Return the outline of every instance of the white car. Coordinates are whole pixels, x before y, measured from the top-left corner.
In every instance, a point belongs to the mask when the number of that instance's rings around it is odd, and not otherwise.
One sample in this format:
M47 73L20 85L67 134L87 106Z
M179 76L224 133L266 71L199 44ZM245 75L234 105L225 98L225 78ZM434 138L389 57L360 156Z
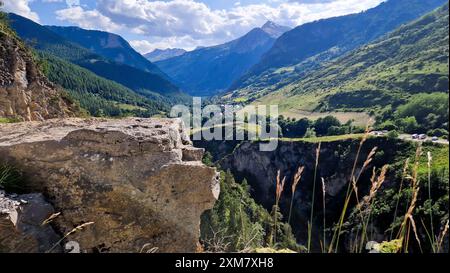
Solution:
M435 136L433 138L432 136L432 141L435 142L439 140L439 138Z
M420 134L419 137L420 140L424 140L427 139L427 135L423 134Z
M419 137L419 135L418 134L414 134L410 137L412 137L412 139L418 139Z

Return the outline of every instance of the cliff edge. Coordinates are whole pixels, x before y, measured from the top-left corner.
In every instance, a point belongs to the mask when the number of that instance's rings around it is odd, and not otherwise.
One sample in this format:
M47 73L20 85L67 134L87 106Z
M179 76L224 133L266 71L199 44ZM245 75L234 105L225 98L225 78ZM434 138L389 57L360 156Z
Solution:
M63 242L73 241L79 247L81 252L138 252L149 248L162 252L194 252L198 250L200 217L204 211L212 208L219 194L219 186L216 170L201 164L203 150L192 147L179 119L149 119L131 118L119 120L72 118L0 125L0 161L16 167L24 173L27 189L30 193L42 193L57 212L62 213L50 223L56 234L63 236L84 223L93 223L67 237ZM40 248L27 246L27 230L20 229L20 221L27 221L20 214L21 209L0 211L0 218L17 219L0 225L0 237L4 230L13 228L22 233L22 244L16 243L7 251L43 252ZM0 246L8 245L8 238L0 238ZM40 237L39 231L34 230L31 236ZM16 206L29 206L28 201ZM11 217L11 210L20 216ZM54 210L46 210L49 215ZM17 196L11 199L22 200Z

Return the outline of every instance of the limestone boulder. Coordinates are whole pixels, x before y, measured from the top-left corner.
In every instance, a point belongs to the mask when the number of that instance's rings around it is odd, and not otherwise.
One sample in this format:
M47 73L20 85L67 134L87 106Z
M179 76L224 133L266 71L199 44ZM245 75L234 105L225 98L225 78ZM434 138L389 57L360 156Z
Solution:
M174 119L148 119L130 118L121 120L93 119L64 119L1 125L0 130L0 161L14 166L23 171L29 191L44 193L56 211L62 213L54 221L53 225L59 234L66 234L75 228L85 223L94 223L74 233L66 239L78 243L81 252L139 252L150 247L160 252L194 252L198 250L200 216L204 211L212 208L219 193L219 184L216 170L202 164L201 159L204 150L193 148L184 130L182 120Z

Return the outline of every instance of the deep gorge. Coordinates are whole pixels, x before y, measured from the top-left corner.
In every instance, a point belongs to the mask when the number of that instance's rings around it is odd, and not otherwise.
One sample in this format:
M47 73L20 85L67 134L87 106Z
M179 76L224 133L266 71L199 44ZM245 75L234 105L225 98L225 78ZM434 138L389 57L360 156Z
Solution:
M305 167L302 177L295 194L291 225L298 242L305 245L308 235L307 230L310 213L316 152L319 142L315 143L303 141L281 141L277 149L272 152L260 152L258 142L195 142L195 146L206 148L223 171L230 170L237 181L246 180L251 187L251 196L259 203L270 212L275 202L276 179L278 170L287 178L284 192L280 202L280 209L286 222L288 216L292 193L291 186L294 174L301 165ZM320 251L320 242L323 242L323 197L321 177L326 184L326 221L328 229L338 221L343 205L353 166L360 141L358 138L338 141L321 143L319 162L317 172L314 207L315 213L313 229L313 247L315 251ZM371 185L372 168L380 169L386 164L390 165L380 196L380 200L385 199L385 192L390 194L392 190L397 191L399 186L399 173L406 159L414 156L416 145L410 142L386 138L369 138L362 146L355 173L359 173L364 162L373 148L377 146L377 152L369 166L363 171L358 183L359 196L366 196ZM393 219L382 219L374 225L372 240L380 242L387 240L385 230ZM347 252L350 236L346 237L340 251ZM437 171L448 177L448 170L441 168ZM437 146L429 146L425 145L424 152ZM353 197L351 207L355 207L356 203ZM435 190L442 197L446 193ZM332 231L328 230L326 235L331 237ZM349 222L349 228L353 224Z

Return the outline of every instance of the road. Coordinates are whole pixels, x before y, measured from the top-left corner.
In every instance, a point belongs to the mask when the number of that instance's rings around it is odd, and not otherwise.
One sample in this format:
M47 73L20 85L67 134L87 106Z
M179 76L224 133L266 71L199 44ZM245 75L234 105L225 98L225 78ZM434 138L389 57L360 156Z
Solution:
M424 140L412 139L412 135L410 134L400 134L399 137L399 139L411 141L416 142L421 142L432 141L431 137L426 137L428 138ZM433 141L433 143L437 143L447 145L449 145L449 141L448 140L440 139L436 141Z

